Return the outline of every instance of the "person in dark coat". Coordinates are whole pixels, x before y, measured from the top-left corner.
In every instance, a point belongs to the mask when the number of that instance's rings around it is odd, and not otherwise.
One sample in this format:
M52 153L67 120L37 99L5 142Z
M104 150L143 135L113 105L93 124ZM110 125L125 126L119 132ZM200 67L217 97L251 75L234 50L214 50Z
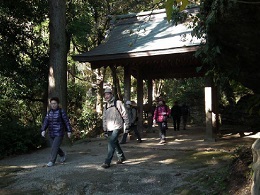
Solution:
M173 107L171 109L171 116L173 120L174 131L179 131L180 129L180 123L181 117L182 111L181 113L181 108L178 103L179 102L175 101Z
M181 106L182 116L183 130L186 130L186 127L188 118L190 115L189 107L185 104L187 103L183 103L182 108Z
M64 110L59 107L59 98L55 97L54 97L50 99L50 105L51 109L50 110L46 115L43 124L41 128L41 133L42 137L45 137L46 133L46 129L48 128L49 137L51 148L51 155L50 160L47 164L48 168L54 165L58 154L60 157L60 162L64 163L66 159L66 155L65 153L60 147L61 144L65 133L65 129L66 129L68 137L69 138L71 138L72 128L66 113Z
M126 110L128 115L130 127L129 126L130 130L129 132L131 132L133 130L138 141L138 143L141 143L142 142L140 134L137 127L137 118L138 120L137 116L138 112L137 114L137 108L134 108L131 101L127 100L129 101L126 101ZM121 140L120 144L126 144L127 137L129 133L124 133Z

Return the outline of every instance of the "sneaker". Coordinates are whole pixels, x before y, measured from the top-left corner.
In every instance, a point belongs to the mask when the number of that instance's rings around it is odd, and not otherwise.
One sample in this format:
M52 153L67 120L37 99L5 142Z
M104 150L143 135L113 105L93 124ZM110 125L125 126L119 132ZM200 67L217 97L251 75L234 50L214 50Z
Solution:
M60 157L60 162L63 163L66 161L66 154L64 152L64 156Z
M141 139L136 141L139 143L142 143L142 140Z
M159 144L163 144L167 142L165 140L161 140L159 143Z
M54 165L54 163L52 162L48 162L47 165L47 167L50 167Z
M110 165L109 165L105 163L100 166L105 169L110 167Z

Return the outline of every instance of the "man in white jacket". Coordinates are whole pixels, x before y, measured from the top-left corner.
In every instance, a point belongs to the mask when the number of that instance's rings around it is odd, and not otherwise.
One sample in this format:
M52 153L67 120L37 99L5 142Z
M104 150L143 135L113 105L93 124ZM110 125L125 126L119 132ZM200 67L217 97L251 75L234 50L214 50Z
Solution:
M103 114L103 129L105 134L107 134L108 138L108 154L104 164L102 164L103 169L104 168L109 168L115 151L118 158L117 164L122 164L126 159L122 150L119 143L118 138L120 132L123 128L125 122L125 132L126 134L129 130L129 121L127 113L125 108L123 104L120 100L115 100L115 99L110 88L106 88L104 92L104 96L106 103L104 107Z

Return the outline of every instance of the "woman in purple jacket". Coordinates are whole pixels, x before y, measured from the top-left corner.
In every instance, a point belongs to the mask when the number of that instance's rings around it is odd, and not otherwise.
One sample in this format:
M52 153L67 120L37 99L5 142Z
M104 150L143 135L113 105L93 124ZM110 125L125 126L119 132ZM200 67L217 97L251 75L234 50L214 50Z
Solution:
M51 155L50 160L47 164L48 167L54 166L58 153L60 157L60 162L65 162L66 158L66 154L64 153L60 147L61 144L64 136L65 128L67 131L68 138L71 138L71 134L72 130L71 125L67 116L66 112L59 107L59 98L55 97L54 97L50 99L50 105L51 109L50 110L45 117L41 130L41 134L44 138L45 136L47 127L48 128L49 138L51 146Z

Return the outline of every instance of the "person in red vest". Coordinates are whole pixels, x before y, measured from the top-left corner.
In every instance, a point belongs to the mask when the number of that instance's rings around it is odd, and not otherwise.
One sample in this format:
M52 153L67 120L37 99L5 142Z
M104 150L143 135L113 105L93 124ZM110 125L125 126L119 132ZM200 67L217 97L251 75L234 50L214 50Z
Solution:
M160 129L160 144L166 143L166 130L168 129L167 122L167 118L168 118L170 114L170 110L163 100L164 99L159 99L158 105L155 110L154 112L153 121L154 124L157 123Z

